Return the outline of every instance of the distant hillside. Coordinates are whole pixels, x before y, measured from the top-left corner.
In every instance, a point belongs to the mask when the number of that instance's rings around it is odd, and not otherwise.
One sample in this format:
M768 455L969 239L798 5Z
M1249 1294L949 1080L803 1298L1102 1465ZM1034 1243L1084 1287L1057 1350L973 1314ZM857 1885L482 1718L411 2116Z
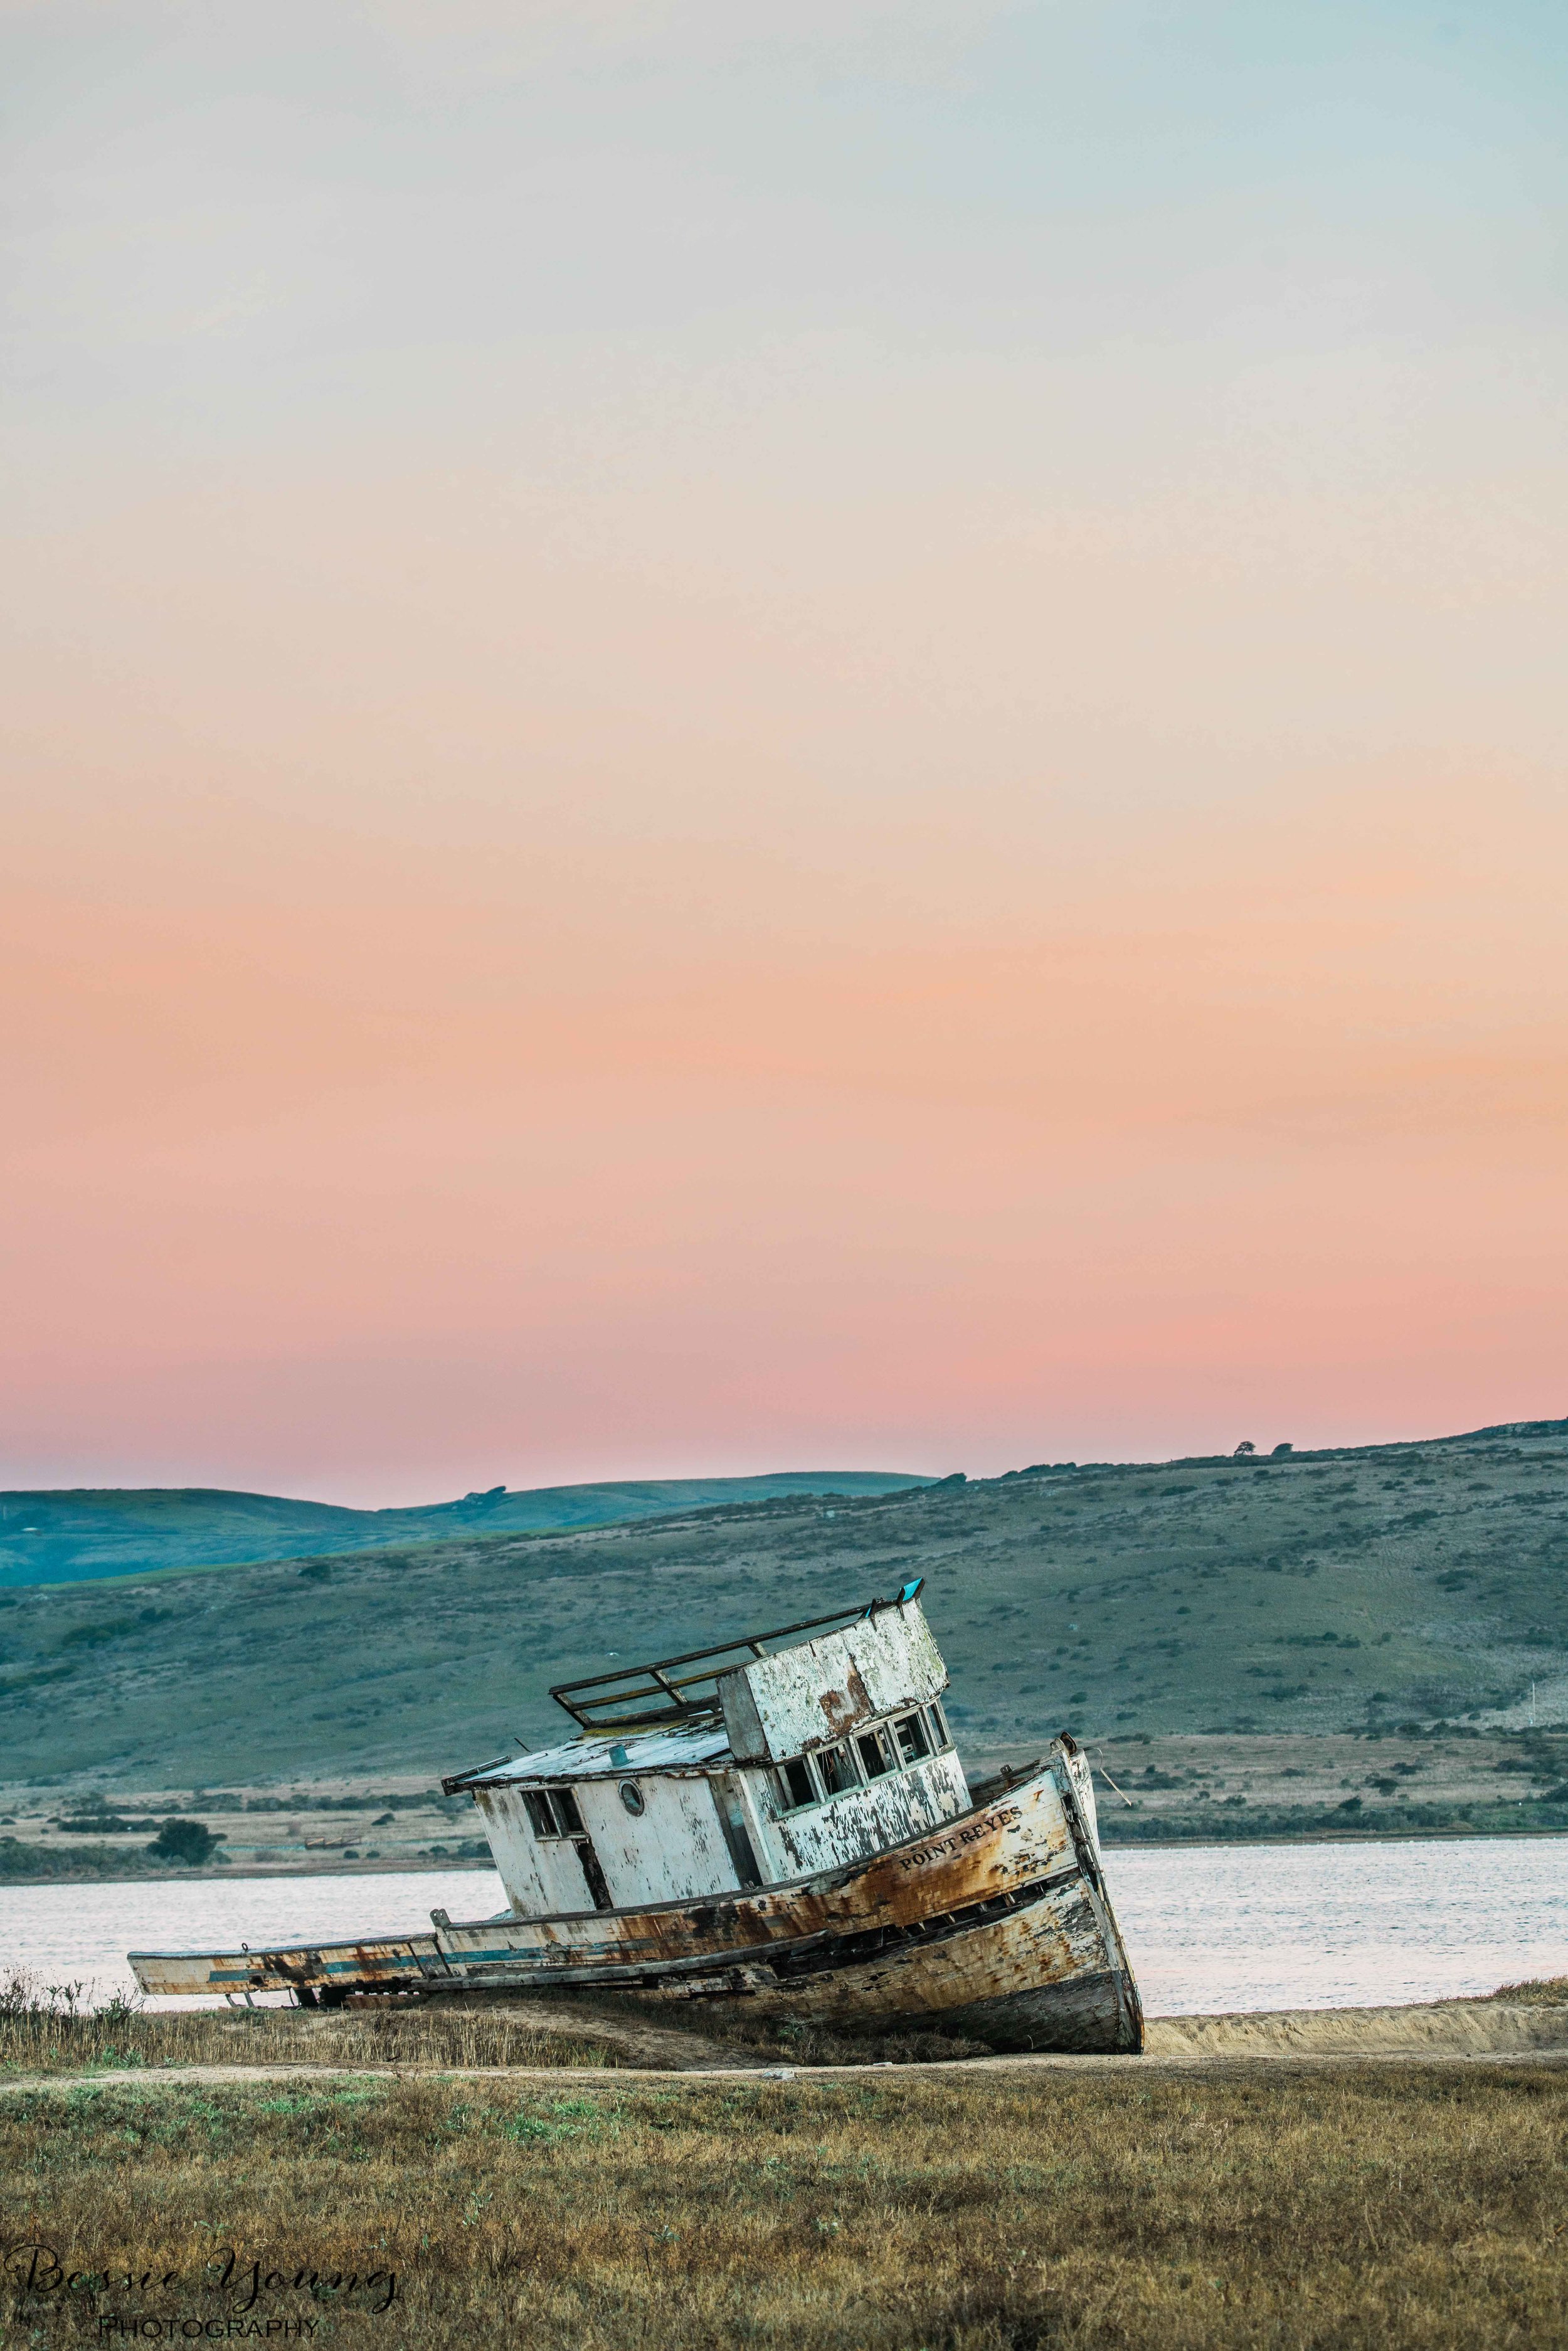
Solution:
M308 1779L344 1771L440 1771L561 1735L551 1681L857 1603L924 1572L929 1615L953 1670L952 1717L968 1752L1016 1751L1062 1724L1090 1737L1228 1729L1326 1731L1437 1719L1524 1722L1533 1681L1540 1720L1568 1723L1568 1423L1553 1421L1418 1444L1258 1459L1053 1468L826 1503L793 1497L560 1535L489 1534L136 1584L36 1587L0 1594L0 1747L6 1778L71 1773L125 1787Z
M818 1471L742 1478L606 1483L508 1491L500 1486L445 1504L372 1510L219 1489L81 1489L0 1492L0 1588L336 1553L469 1534L552 1531L797 1495L860 1496L903 1489L926 1481L910 1474Z

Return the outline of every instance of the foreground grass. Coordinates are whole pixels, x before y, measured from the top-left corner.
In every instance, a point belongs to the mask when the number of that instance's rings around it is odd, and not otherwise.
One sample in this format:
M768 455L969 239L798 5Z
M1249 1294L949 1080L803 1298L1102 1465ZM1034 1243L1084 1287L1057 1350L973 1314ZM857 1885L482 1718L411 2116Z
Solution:
M0 2082L7 2074L63 2074L193 2064L249 2065L601 2066L616 2062L602 2042L564 2027L559 2032L491 2011L434 2005L311 2014L287 2008L234 2011L225 2009L151 2013L118 2006L94 2013L70 2013L37 2004L8 2013L0 2007Z
M215 2091L125 2079L0 2095L0 2176L6 2179L7 2239L52 2247L63 2270L173 2273L173 2285L12 2294L0 2344L99 2339L101 2317L228 2318L249 2298L252 2262L263 2277L249 2319L314 2319L317 2340L415 2351L515 2339L537 2351L1029 2351L1029 2347L1393 2346L1395 2351L1568 2344L1568 2077L1547 2071L1367 2067L1332 2075L1274 2066L1264 2079L1071 2074L925 2076L818 2084L735 2079L649 2085L623 2074L565 2095L516 2085L379 2079ZM226 2294L206 2266L223 2247L235 2253Z

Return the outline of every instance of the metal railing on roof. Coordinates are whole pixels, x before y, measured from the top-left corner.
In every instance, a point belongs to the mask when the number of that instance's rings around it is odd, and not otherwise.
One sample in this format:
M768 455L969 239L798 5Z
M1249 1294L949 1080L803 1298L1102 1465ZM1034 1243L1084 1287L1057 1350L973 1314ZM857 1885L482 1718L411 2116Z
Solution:
M549 1694L587 1732L635 1731L693 1725L720 1718L719 1678L772 1653L770 1646L826 1627L841 1627L915 1598L924 1578L904 1584L894 1602L877 1601L714 1646L553 1687Z

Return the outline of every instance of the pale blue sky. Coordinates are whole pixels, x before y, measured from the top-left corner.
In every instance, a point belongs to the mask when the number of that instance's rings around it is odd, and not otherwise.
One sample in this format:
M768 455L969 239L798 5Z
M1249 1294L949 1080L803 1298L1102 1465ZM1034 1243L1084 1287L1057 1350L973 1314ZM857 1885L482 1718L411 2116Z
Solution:
M508 418L597 396L661 438L674 410L829 401L846 378L882 392L998 360L1077 371L1087 409L1114 412L1082 453L1092 463L1170 465L1204 435L1203 406L1248 366L1312 370L1336 355L1375 353L1437 376L1427 431L1540 430L1563 324L1566 18L1546 5L1186 5L849 7L769 32L759 11L694 7L562 9L111 5L5 10L13 422L130 446L438 427L505 434ZM1021 419L1007 453L1031 463Z

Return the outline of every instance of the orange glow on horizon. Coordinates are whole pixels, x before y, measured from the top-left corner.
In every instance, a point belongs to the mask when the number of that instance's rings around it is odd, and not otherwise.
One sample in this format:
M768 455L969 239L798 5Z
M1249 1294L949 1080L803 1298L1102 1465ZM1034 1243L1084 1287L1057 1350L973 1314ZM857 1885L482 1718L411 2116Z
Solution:
M1546 19L1500 5L1450 27L1402 10L1125 12L855 0L830 10L321 0L260 10L0 11L14 123L16 346L7 407L7 579L0 586L0 1485L209 1483L382 1503L575 1479L827 1467L933 1471L1429 1433L1568 1410L1563 643L1568 632L1557 141L1544 129Z

